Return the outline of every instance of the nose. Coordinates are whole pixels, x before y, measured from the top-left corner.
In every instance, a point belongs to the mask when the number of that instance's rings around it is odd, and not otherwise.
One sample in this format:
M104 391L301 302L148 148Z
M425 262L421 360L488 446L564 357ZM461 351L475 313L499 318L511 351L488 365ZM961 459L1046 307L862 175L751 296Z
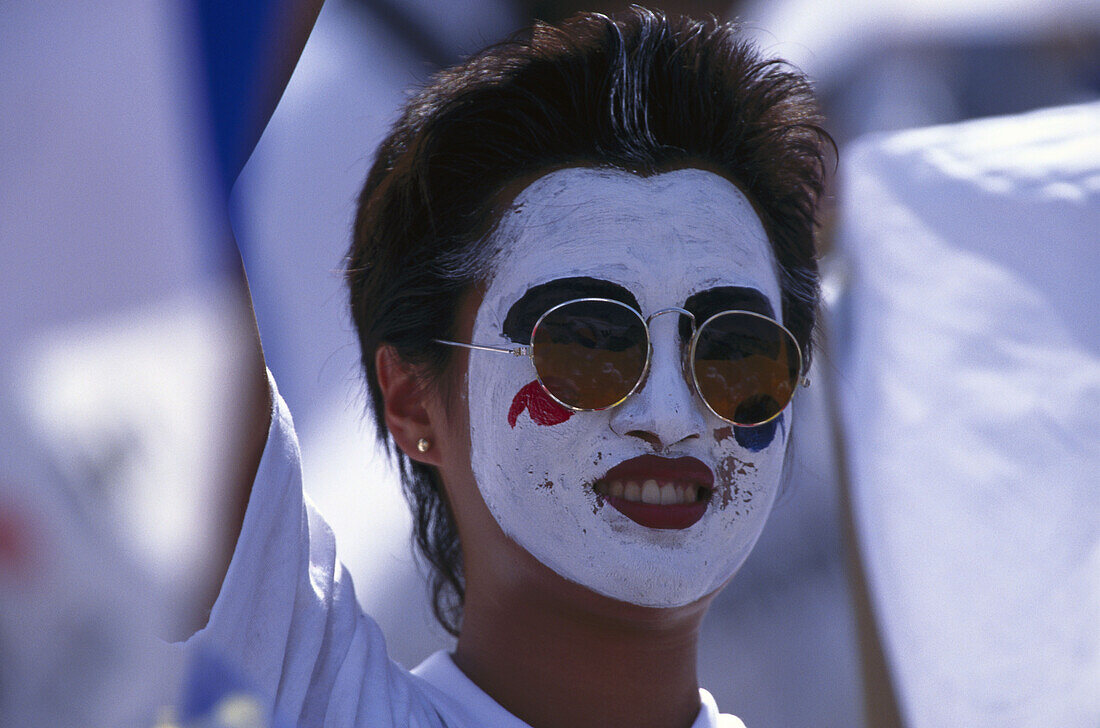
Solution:
M641 388L614 410L610 422L611 430L620 436L640 438L661 451L683 441L701 437L706 427L706 420L693 389L688 383L683 373L682 343L680 339L677 315L662 315L653 318L649 325L652 350L648 374Z

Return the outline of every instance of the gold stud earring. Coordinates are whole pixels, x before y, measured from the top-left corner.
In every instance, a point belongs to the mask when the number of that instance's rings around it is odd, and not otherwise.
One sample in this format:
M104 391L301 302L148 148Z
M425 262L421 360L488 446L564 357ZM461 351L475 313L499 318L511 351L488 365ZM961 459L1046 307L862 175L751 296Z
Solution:
M431 447L431 443L428 439L424 438L420 438L417 443L417 449L420 453L424 453L428 451Z

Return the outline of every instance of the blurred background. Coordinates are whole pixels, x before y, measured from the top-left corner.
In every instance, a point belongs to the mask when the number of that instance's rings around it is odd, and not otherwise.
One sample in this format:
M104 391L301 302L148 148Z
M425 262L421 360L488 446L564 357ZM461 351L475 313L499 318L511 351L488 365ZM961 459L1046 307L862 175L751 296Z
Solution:
M757 548L708 616L700 649L700 683L750 726L1100 725L1100 419L1100 318L1095 279L1100 272L1100 6L1085 0L858 1L653 2L667 13L737 19L767 54L784 58L811 76L839 151L823 231L827 310L811 387L798 404L790 483ZM236 443L223 438L225 401L254 396L241 369L252 351L234 242L243 258L267 362L296 420L307 492L333 527L363 607L382 625L392 657L409 668L450 641L430 616L424 577L411 552L409 516L393 471L374 441L341 274L356 198L376 148L410 91L436 70L533 22L561 20L579 10L612 12L630 3L499 0L327 0L280 102L230 193L204 118L210 108L186 31L194 21L168 3L123 3L109 10L77 10L63 3L11 3L0 33L0 237L4 253L0 309L0 723L33 714L64 683L70 704L57 716L102 715L121 723L120 690L133 711L168 699L182 666L151 687L133 667L169 660L128 636L144 631L184 636L202 616L191 613L230 547L220 536L241 505L226 501ZM87 672L107 657L118 671Z

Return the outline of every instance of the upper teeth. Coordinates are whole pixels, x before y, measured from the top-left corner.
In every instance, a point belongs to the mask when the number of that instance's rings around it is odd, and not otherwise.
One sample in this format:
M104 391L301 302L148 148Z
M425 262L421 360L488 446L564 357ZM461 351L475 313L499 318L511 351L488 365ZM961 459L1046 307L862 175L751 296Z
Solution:
M615 480L607 482L605 486L608 495L630 501L651 504L683 504L696 502L699 491L699 485L668 482L659 482L654 479L648 479L640 482Z

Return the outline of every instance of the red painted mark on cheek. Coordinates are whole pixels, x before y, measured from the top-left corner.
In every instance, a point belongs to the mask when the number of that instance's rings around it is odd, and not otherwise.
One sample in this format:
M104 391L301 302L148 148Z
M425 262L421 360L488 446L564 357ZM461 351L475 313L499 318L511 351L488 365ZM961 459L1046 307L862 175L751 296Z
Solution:
M574 413L570 410L566 409L549 397L537 380L522 387L513 399L508 415L508 421L511 427L515 427L519 415L526 409L530 417L536 424L544 426L556 425L567 421Z

